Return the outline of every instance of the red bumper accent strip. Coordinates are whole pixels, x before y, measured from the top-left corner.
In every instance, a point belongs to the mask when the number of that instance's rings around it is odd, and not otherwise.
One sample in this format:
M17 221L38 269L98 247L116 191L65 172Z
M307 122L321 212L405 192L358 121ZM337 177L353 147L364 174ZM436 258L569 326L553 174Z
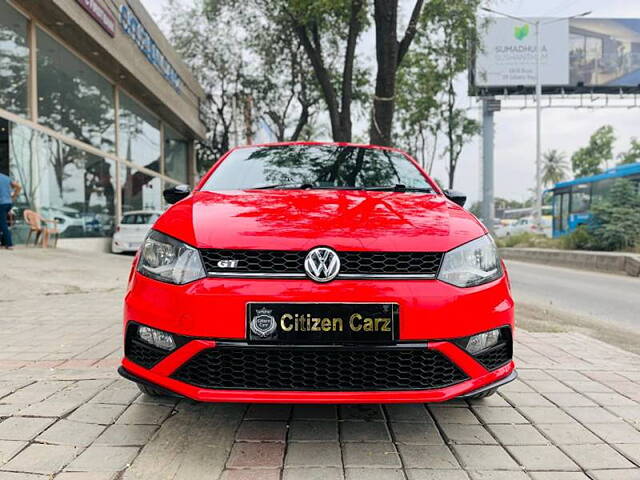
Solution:
M203 349L215 347L216 343L215 341L198 340L193 340L177 350L165 358L152 368L151 371L159 375L168 376L172 374L176 369L187 361L196 354L203 350Z
M428 348L439 351L450 359L455 364L465 372L469 377L473 378L480 377L488 373L488 371L481 364L465 351L453 343L444 341L437 342L428 342Z

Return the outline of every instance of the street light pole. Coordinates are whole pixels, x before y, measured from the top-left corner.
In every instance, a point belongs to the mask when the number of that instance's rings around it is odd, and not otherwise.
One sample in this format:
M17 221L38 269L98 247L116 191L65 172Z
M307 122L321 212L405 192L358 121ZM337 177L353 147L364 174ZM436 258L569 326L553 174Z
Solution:
M536 44L536 192L535 205L534 224L540 229L542 222L542 182L541 177L542 163L541 140L541 109L542 79L541 75L542 51L541 33L540 31L541 23L538 18L535 22Z
M539 19L532 21L527 19L491 9L487 7L481 7L482 10L521 22L534 24L536 37L536 81L535 86L536 108L536 168L535 201L534 222L537 227L541 227L542 221L542 173L541 118L542 108L541 104L542 90L542 51L541 26L544 25L564 20L568 20L589 15L590 11L567 17L557 18L543 22Z

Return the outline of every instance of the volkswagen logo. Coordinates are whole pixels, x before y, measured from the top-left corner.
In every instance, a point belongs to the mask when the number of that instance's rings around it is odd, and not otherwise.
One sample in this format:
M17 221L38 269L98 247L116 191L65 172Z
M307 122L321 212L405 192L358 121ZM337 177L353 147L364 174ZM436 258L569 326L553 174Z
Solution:
M340 260L337 253L332 249L325 247L318 247L309 251L305 259L304 265L306 273L312 280L323 283L332 281L339 274L340 268Z

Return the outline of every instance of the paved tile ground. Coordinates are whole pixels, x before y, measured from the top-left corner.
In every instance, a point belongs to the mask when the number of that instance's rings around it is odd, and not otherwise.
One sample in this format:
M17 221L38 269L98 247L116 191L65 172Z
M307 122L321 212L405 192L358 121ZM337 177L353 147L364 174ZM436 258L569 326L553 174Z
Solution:
M515 352L521 378L502 389L498 395L472 403L457 401L439 405L403 405L317 406L196 404L188 400L154 399L140 394L134 385L118 377L115 370L120 358L120 307L130 257L19 250L0 253L0 281L4 292L0 306L0 480L46 479L67 480L156 479L267 480L324 479L492 480L629 480L640 479L640 357L580 335L518 332Z

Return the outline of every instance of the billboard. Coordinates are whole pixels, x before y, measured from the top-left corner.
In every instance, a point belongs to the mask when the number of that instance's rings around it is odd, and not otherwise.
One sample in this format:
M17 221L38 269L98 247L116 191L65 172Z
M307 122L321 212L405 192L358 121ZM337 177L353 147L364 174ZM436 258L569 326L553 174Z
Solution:
M541 74L544 93L580 93L593 92L616 93L640 93L640 19L576 18L572 19L528 18L529 24L509 18L489 18L484 31L482 45L476 49L473 65L470 71L470 95L521 94L533 93L535 89L537 47L534 21L541 20Z

